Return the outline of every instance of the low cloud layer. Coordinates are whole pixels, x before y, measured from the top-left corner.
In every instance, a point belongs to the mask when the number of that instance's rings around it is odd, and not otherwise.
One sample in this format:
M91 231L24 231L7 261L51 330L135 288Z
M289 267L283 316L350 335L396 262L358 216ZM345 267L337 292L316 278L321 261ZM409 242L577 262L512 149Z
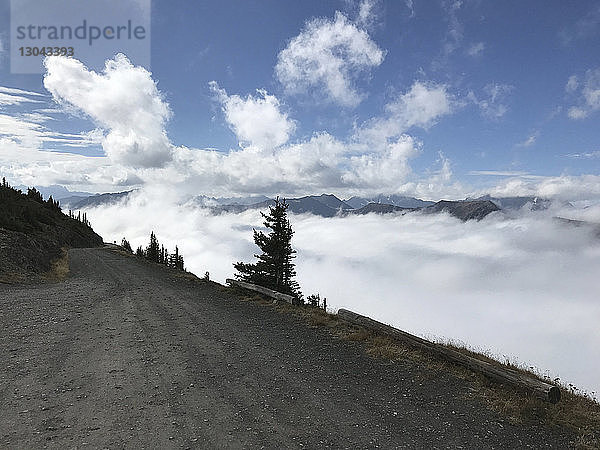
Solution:
M526 365L590 391L600 390L595 376L600 370L600 363L595 357L600 340L596 319L600 314L600 306L597 301L597 275L600 271L600 243L587 228L568 227L550 218L555 214L567 214L600 221L598 208L545 213L523 213L518 218L506 219L499 215L493 215L480 222L462 222L445 215L368 216L325 219L308 215L290 217L295 230L294 245L298 251L297 264L299 279L305 294L318 292L327 298L330 308L348 308L423 336L459 342ZM188 268L200 276L209 271L213 280L222 281L233 274L233 261L251 261L256 248L252 241L252 227L261 227L262 219L256 210L241 214L212 216L204 210L147 192L140 192L123 208L119 206L102 207L87 211L94 227L108 240L120 240L124 235L135 245L146 244L151 230L172 250L176 242L183 251Z
M496 186L489 190L492 195L499 196L512 196L516 195L529 196L536 196L557 199L564 201L583 201L585 200L594 202L600 199L600 175L590 175L571 176L567 175L542 177L525 175L507 178L506 181L497 184Z

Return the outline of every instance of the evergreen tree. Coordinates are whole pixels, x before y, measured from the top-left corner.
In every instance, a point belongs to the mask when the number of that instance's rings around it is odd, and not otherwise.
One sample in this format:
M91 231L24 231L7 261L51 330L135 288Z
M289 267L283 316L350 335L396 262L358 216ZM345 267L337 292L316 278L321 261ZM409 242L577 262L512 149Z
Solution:
M145 257L145 253L143 247L140 245L137 249L135 254L139 257Z
M41 193L34 187L32 188L28 188L27 197L40 203L44 203L43 197Z
M176 246L175 251L170 257L170 259L169 266L177 269L183 271L184 269L184 261L183 256L179 254L178 246Z
M121 245L124 249L130 253L133 253L133 251L129 242L126 238L123 238L121 244Z
M51 194L46 202L46 204L52 209L56 209L54 210L60 211L60 208L59 201L53 199L52 195Z
M159 262L160 250L158 242L154 232L151 232L149 245L146 250L145 254L147 259L154 262Z
M234 267L238 272L235 277L240 280L256 284L287 294L292 295L296 298L296 302L302 304L302 296L298 284L295 280L296 271L293 261L296 252L291 245L291 240L294 232L287 217L288 204L284 200L280 201L278 196L274 205L270 207L268 214L260 213L265 220L264 225L271 230L268 234L254 230L254 241L263 253L254 256L259 260L255 264L239 262L235 263Z

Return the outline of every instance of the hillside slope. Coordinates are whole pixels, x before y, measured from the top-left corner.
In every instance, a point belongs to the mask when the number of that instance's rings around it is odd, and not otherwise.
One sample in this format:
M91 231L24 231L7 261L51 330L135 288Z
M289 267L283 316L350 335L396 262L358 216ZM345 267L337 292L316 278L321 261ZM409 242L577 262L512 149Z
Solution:
M49 270L51 261L59 256L63 247L92 247L102 245L103 240L89 225L63 214L57 205L50 201L44 201L38 191L30 191L27 195L4 184L0 184L0 281L21 281L25 278L42 273Z

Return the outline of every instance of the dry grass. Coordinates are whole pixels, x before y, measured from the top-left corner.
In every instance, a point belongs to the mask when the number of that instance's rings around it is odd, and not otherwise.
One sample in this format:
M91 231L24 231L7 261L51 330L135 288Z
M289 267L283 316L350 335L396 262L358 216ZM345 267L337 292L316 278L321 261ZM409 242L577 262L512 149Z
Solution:
M479 375L476 380L477 394L490 408L503 414L513 423L526 423L533 420L540 420L549 425L563 427L571 430L577 434L577 448L587 449L600 448L600 405L589 397L579 394L565 386L561 386L561 401L553 406L537 398L526 392L520 392L511 387L494 383Z
M297 307L285 303L277 304L277 309L286 312L291 312L307 320L312 327L325 327L331 329L339 329L342 325L342 321L335 315L330 314L323 310L323 309L311 307Z
M120 255L130 257L134 257L135 259L136 255L135 254L125 250L121 247L115 248L110 247L110 250Z
M192 281L204 282L206 281L198 277L192 273L185 271L178 271L178 272L174 274L175 278L191 280Z
M447 362L432 354L410 348L389 337L375 333L364 328L355 327L354 331L343 336L347 339L364 343L367 353L372 356L392 360L410 360L424 365L433 373L443 372L452 374L474 384L471 393L481 399L489 408L502 414L512 423L524 423L540 420L550 426L564 427L574 432L578 438L576 444L578 448L587 449L600 448L600 404L594 401L589 395L581 393L571 386L560 386L562 395L561 402L553 405L538 398L528 391L522 391L512 386L502 385L468 369ZM508 362L504 364L492 358L491 356L453 345L446 345L469 356L497 365L511 368L547 382L552 382L531 371L520 368Z
M68 277L69 271L69 263L68 252L67 248L62 247L61 251L61 255L53 261L51 262L51 266L50 270L43 275L43 280L51 282L57 282L64 281Z
M558 404L551 404L538 398L530 392L520 390L512 386L500 384L461 366L449 363L432 354L410 348L389 337L375 333L364 328L355 327L354 331L343 336L347 339L364 343L367 353L372 356L392 360L412 360L425 366L433 373L446 372L468 381L473 385L471 393L479 398L491 409L504 415L512 423L526 423L532 421L542 421L550 426L564 427L576 433L578 439L576 443L577 447L584 449L600 448L600 404L594 401L589 395L578 392L575 387L560 385L562 397ZM493 359L490 355L479 353L466 348L453 345L446 345L467 355L500 366L509 367L546 382L552 382L529 370L525 370L509 362L505 364Z
M578 435L577 447L585 449L600 448L600 405L593 395L580 391L572 385L565 385L549 379L536 372L534 368L526 368L507 361L503 363L499 362L488 355L479 353L465 348L452 345L447 346L473 357L485 360L500 366L504 366L545 382L557 385L561 390L561 401L554 406L534 396L528 392L520 391L511 386L507 386L495 383L480 375L476 376L476 384L479 395L491 408L504 414L512 423L525 423L531 420L541 420L550 425L564 427L573 431Z

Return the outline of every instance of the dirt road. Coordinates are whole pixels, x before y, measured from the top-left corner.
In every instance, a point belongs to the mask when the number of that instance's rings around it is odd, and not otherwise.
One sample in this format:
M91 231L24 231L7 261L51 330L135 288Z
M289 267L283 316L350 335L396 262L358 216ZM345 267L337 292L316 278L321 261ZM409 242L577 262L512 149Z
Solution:
M516 426L486 409L470 395L469 384L448 374L431 373L410 363L390 363L368 357L358 344L335 339L322 329L312 328L299 319L255 303L240 301L217 284L194 282L177 276L167 269L103 249L79 249L70 251L71 277L60 284L25 286L0 285L0 448L346 448L480 448L568 447L573 436L561 430L550 430L535 424Z

